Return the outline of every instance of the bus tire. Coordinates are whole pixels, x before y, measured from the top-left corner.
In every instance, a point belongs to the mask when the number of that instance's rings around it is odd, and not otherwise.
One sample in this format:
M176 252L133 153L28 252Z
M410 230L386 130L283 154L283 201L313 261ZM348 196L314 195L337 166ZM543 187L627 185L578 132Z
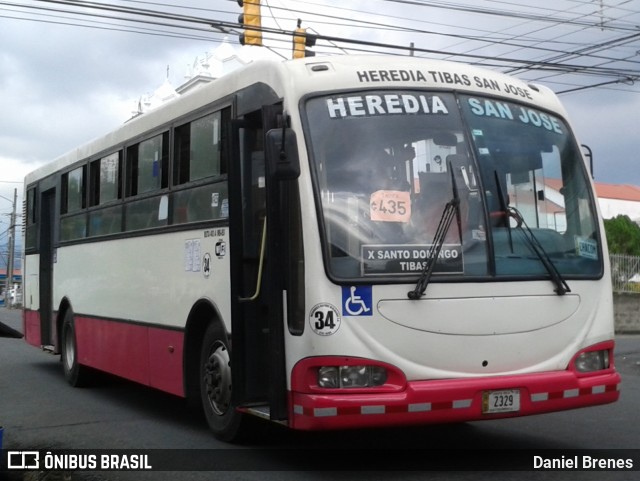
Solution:
M61 348L61 359L65 378L70 385L74 387L82 387L87 385L89 380L88 368L79 364L78 359L77 341L75 332L74 317L72 310L68 309L65 313L62 325Z
M214 435L220 440L229 442L240 441L243 422L243 414L237 411L232 403L231 359L228 340L222 327L218 324L211 323L207 328L203 339L200 357L200 390L202 406L209 426Z

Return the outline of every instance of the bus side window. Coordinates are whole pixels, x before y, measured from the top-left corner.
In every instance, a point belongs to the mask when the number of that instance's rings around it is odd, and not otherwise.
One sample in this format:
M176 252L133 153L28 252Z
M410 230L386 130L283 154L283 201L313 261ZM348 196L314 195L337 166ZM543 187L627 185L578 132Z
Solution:
M62 175L62 199L61 204L60 237L60 241L74 240L86 237L86 214L84 210L86 206L86 166L82 166Z
M181 189L174 192L172 199L173 223L180 224L228 217L228 199L226 179L221 179L227 168L226 132L230 116L230 108L225 108L175 128L173 179L174 188Z
M122 206L119 202L122 198L122 151L118 151L89 163L89 236L95 236L119 233L122 229Z
M36 206L36 201L37 189L34 187L27 189L26 202L26 218L24 221L26 226L25 229L25 250L35 249L37 246L37 239L38 229L37 222L38 222Z
M127 196L130 197L162 189L168 187L168 133L164 133L150 138L132 146L127 149Z
M177 224L209 220L214 219L222 219L228 217L228 191L226 182L218 182L214 183L179 191L173 194L173 223Z
M222 127L223 111L218 111L178 127L175 130L174 153L175 158L174 169L174 185L180 185L205 178L218 176L223 173L222 152Z
M168 188L169 133L165 132L145 140L127 148L126 169L126 197L134 197L149 194ZM125 205L125 230L129 231L166 225L168 221L168 216L163 214L164 197L156 196L150 197L146 195L140 200L129 201Z

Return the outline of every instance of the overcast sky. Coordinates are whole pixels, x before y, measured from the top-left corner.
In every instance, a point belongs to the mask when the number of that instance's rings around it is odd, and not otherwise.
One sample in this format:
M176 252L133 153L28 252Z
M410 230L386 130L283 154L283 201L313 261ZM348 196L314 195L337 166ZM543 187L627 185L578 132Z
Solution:
M614 83L640 72L640 0L509 0L400 1L262 0L263 26L292 31L299 17L304 25L324 35L408 46L413 42L418 56L473 62L545 84L557 92L567 108L579 142L592 147L597 182L640 184L638 130L640 123L640 84ZM191 28L176 29L163 24L176 21L155 18L156 24L141 24L150 17L136 17L136 23L94 15L126 16L120 13L70 7L53 2L28 0L0 1L0 203L0 245L7 226L14 186L21 192L25 174L71 149L116 127L128 119L138 99L160 87L167 75L175 88L183 82L186 66L221 43L225 35L203 24L183 23ZM169 12L173 3L200 9L181 8L174 13L233 23L241 10L235 0L173 0L152 2L133 1L107 2L128 7ZM261 47L240 47L235 33L227 34L230 43L250 56L271 55L290 56L290 37L273 34L265 35L265 42L275 53ZM339 42L319 41L314 51L331 54L388 51L380 47L360 46ZM563 72L568 68L590 67L577 75L548 70L550 63L563 63ZM519 60L540 61L546 68L521 69ZM146 34L130 32L145 27ZM407 52L387 50L399 55ZM583 88L604 83L598 88Z

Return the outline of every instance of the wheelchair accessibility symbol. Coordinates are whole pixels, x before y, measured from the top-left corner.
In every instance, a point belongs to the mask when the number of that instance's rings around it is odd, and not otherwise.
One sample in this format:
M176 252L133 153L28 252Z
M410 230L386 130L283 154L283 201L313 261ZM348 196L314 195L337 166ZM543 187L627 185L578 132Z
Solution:
M344 316L372 316L373 312L372 305L372 290L371 286L350 286L348 287L342 287L342 308Z

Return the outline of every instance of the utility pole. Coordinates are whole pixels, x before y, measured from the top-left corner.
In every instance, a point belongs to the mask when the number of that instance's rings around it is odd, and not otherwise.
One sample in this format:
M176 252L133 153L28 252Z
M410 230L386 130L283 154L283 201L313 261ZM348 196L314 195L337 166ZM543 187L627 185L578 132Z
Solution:
M7 303L7 296L13 283L13 270L15 255L15 238L16 216L17 192L17 187L14 191L13 207L10 219L9 232L8 234L9 238L9 244L8 249L9 249L6 275L5 296L5 306L11 309L12 303Z

